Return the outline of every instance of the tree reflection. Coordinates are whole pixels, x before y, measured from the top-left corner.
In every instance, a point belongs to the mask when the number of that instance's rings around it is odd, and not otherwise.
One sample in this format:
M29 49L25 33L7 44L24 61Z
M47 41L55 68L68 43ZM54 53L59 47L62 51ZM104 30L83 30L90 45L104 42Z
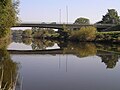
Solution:
M62 51L63 49L62 53L63 51L63 54L71 54L75 55L80 58L91 56L97 55L97 56L101 57L103 63L104 62L107 66L107 68L113 68L117 65L116 64L118 61L120 53L120 45L118 44L112 44L98 43L84 42L76 43L72 42L56 41L47 40L39 39L34 39L26 38L22 40L24 44L29 45L31 45L32 49L35 50L46 50L47 47L53 47L56 42Z
M72 43L68 43L67 47L64 47L64 53L71 53L77 56L78 57L83 58L81 57L86 57L96 55L100 57L101 57L102 62L104 62L107 67L105 68L113 68L117 65L116 64L118 61L120 53L119 50L120 52L120 45L112 44L106 45L108 44L101 44L87 43L84 42L80 43L76 43L78 44Z
M10 42L11 41L7 38L2 38L1 37L0 42L2 42L0 45L0 87L1 85L0 90L14 90L12 89L16 87L15 86L17 76L18 72L17 74L18 70L18 64L12 60L11 59L10 55L6 49Z
M98 43L100 44L96 44L96 46L98 50L97 54L98 54L99 57L101 57L103 63L104 62L107 66L106 68L114 68L115 67L117 62L118 62L120 53L120 49L119 51L120 45L118 44L102 44ZM99 56L99 54L100 54L100 55Z
M98 55L101 57L102 61L103 62L108 66L105 68L114 68L115 67L117 62L118 62L119 56L117 55Z
M31 46L33 50L44 50L48 47L53 47L55 43L54 41L47 40L39 39L27 38L23 38L19 37L21 38L12 38L13 41L17 43L21 43L21 42L26 45L30 45Z
M23 38L22 41L25 45L31 45L32 43L32 39L30 38Z
M16 81L17 77L18 72L17 74L18 68L18 64L12 60L11 59L10 54L6 51L8 50L2 49L0 49L0 78L4 78L0 80L2 88L5 87L5 90L8 90L10 87L11 89L12 90L13 87L14 89Z
M67 47L65 48L64 49L64 53L70 53L70 52L79 57L84 57L96 55L97 51L96 46L92 43L86 43L83 42L79 43L76 44L74 43L69 43Z
M34 39L31 45L32 49L35 50L44 50L48 47L50 47L54 46L55 42L53 41L48 40L44 40Z

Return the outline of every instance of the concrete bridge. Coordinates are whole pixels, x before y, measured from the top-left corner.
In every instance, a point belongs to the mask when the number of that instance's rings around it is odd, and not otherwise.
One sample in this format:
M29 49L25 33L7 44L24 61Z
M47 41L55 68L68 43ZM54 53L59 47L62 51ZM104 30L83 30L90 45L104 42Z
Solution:
M48 24L44 23L21 23L15 26L12 27L31 27L35 28L33 27L46 28L51 28L58 29L62 29L66 27L71 30L72 28L72 30L75 29L79 29L83 26L93 26L97 28L98 29L107 29L107 28L115 26L115 24L60 24L52 23Z

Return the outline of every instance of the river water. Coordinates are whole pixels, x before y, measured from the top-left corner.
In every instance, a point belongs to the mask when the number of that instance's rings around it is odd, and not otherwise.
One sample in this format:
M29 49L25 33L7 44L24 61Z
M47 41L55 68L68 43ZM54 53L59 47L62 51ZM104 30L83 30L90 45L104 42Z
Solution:
M27 54L14 53L10 53L10 57L13 62L19 63L19 68L18 70L20 74L19 75L19 79L17 85L17 90L68 90L120 90L120 68L119 57L120 45L110 44L90 43L85 43L81 42L81 43L66 42L66 43L62 41L61 42L55 41L51 41L43 40L45 41L39 40L13 40L11 44L8 46L8 50L46 50L49 52L37 54L32 53L32 54L27 53ZM60 53L50 53L51 48L54 52L54 50L59 50L60 48Z

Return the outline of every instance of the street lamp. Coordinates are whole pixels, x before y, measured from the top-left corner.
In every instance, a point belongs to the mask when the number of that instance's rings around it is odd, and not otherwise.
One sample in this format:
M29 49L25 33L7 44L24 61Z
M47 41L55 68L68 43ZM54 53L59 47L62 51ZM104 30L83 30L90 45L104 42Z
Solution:
M59 9L59 22L61 25L61 9Z
M66 22L68 25L68 6L66 6Z

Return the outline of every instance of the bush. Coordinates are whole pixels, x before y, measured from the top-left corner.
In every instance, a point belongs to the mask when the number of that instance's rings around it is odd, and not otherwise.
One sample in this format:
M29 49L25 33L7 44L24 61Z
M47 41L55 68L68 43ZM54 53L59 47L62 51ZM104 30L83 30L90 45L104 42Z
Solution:
M77 31L72 31L70 34L70 39L74 40L83 41L94 41L96 37L96 31L97 31L95 27L91 26L86 26L88 27L81 27L81 29Z

